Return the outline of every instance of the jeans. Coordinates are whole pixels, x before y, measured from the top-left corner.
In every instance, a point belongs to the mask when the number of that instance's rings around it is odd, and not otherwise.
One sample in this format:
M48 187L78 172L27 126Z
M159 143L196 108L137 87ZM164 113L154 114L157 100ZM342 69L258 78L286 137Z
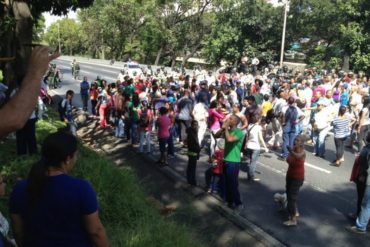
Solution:
M144 142L146 142L147 152L150 153L151 151L151 131L140 131L140 144L139 151L142 152L144 151Z
M303 185L303 180L297 180L292 178L286 177L286 186L287 202L287 206L288 212L291 218L296 216L297 210L297 200L300 187Z
M117 124L116 125L115 136L121 138L125 137L124 136L124 121L123 119L119 119Z
M196 186L196 168L198 157L196 156L188 156L187 176L187 180L188 184Z
M325 128L320 131L313 131L313 139L315 142L315 146L314 151L316 154L317 155L321 157L324 156L325 152L325 140L327 135L331 128L330 126Z
M83 110L86 111L87 111L88 105L88 103L89 95L81 94L81 97L83 106Z
M364 140L366 137L366 135L370 128L370 125L365 125L361 127L360 132L357 137L358 139L358 151L359 153L362 149L364 145Z
M288 151L287 146L293 146L295 137L296 137L296 129L295 127L291 127L293 128L283 129L283 145L282 149L283 151L282 155L285 157L289 156L288 155Z
M220 191L219 185L221 178L222 175L221 174L217 174L213 173L213 167L211 167L207 169L205 173L205 181L207 189L210 189L211 191L212 192L216 190L216 191Z
M334 138L336 150L336 159L339 160L343 157L344 151L344 143L346 139L346 137L341 137L343 138Z
M356 224L357 228L365 232L370 218L370 185L367 185L365 191L364 197L362 201L361 207L361 211L356 221Z
M189 126L190 126L191 120L180 120L181 132L181 139L184 144L186 144L187 140L187 135L186 131Z
M225 167L224 167L226 194L226 200L229 206L234 207L242 204L240 197L239 188L238 178L239 174L240 163L233 162L229 162L225 161Z
M357 206L356 215L359 216L361 211L361 207L363 199L365 193L366 185L364 182L356 181L357 197Z
M170 130L170 135L167 141L168 147L168 155L170 155L174 156L175 154L175 149L173 137L172 133Z
M16 138L17 154L19 155L32 154L36 154L37 152L36 130L36 123L37 119L33 118L28 120L27 121L23 128L17 131L16 134Z
M136 144L138 140L138 125L136 121L130 121L132 122L131 127L131 142L132 144Z
M96 110L97 100L91 100L91 111L93 116L96 116L97 114Z
M247 149L246 152L246 156L249 158L250 162L248 166L247 175L248 173L248 180L252 180L255 176L256 165L257 161L260 151L261 150L257 150Z
M69 121L67 125L69 129L70 133L72 133L72 135L76 136L77 134L77 126L74 120L70 120L72 121Z

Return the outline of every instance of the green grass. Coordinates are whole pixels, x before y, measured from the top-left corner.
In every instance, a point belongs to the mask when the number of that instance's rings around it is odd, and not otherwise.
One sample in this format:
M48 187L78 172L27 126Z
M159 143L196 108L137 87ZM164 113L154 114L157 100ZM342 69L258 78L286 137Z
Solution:
M160 215L153 205L149 204L147 197L136 176L130 169L120 169L105 157L97 153L85 146L81 144L79 159L72 173L73 176L83 178L91 182L98 196L101 218L106 228L111 246L146 246L170 247L177 246L181 247L198 246L202 246L199 240L194 240L194 236L186 226L179 225L167 218ZM10 139L0 144L0 168L2 172L8 179L8 196L15 182L18 177L26 177L31 166L38 158L37 156L31 157L17 157L15 150L15 142ZM57 131L57 127L62 127L63 123L52 119L45 121L38 121L37 126L37 133L38 143L42 143L42 140L50 133ZM7 214L7 203L8 197L0 200L0 209L3 213Z

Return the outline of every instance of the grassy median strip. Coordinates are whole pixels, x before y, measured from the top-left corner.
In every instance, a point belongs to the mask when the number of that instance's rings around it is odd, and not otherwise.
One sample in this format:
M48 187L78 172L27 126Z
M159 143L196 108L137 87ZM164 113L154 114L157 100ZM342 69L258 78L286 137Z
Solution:
M120 169L103 155L97 153L82 144L81 143L79 159L72 173L73 176L83 178L91 182L98 196L101 217L107 231L111 246L162 246L160 247L173 246L203 246L200 242L196 240L189 229L185 226L179 225L167 218L162 217L154 206L148 202L147 197L136 176L130 169ZM8 196L17 178L26 176L33 162L40 158L36 156L30 157L26 156L17 157L15 144L15 140L5 140L0 145L0 168L2 172L8 179ZM37 121L37 135L38 143L42 143L43 138L50 133L57 131L57 128L63 127L63 123L52 119L44 121ZM7 204L8 198L5 198L0 201L0 210L7 216Z

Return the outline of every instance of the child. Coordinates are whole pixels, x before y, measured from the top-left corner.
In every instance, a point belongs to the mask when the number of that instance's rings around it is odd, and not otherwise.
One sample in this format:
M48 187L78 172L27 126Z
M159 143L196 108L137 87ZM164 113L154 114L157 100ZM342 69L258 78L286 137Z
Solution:
M143 154L144 148L144 143L146 142L147 149L147 153L151 153L151 137L152 123L152 119L153 115L151 110L148 106L148 102L146 100L142 100L141 105L142 103L142 107L141 109L139 123L140 139L140 143L139 152Z
M170 132L169 132L171 125L171 121L169 117L167 115L168 111L166 107L161 107L159 110L160 116L157 120L158 132L158 136L160 153L160 160L156 162L158 163L162 166L168 166L167 157L166 145L170 136Z
M191 125L186 131L187 131L188 156L187 176L187 180L188 184L195 186L196 186L196 170L197 160L199 159L200 147L199 141L198 138L198 130L199 128L198 123L196 120L192 120Z
M120 113L118 113L116 121L115 137L116 136L118 138L123 138L124 136L124 116Z
M224 164L224 152L225 140L223 139L218 139L217 146L217 148L213 156L214 160L213 166L206 170L205 175L206 185L206 189L208 193L213 193L213 192L217 186L220 181L223 170ZM219 187L217 191L221 192Z

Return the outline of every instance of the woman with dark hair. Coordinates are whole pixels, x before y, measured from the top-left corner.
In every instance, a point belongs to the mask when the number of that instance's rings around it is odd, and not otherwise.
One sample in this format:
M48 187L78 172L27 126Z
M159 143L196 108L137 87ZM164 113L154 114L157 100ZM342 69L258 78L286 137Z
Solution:
M358 126L356 130L357 134L358 147L358 151L359 153L362 149L364 145L364 139L369 131L370 129L370 115L369 111L370 105L370 96L364 96L362 100L363 106L363 107L359 114Z
M339 167L344 160L344 143L346 139L350 134L351 126L353 125L354 121L352 121L352 117L346 112L347 110L346 106L341 105L343 106L340 106L338 115L332 122L334 134L334 138L336 150L336 159L333 164L335 166Z
M300 188L303 184L304 180L304 165L306 156L304 148L303 141L301 136L297 136L294 141L294 145L292 147L288 147L288 151L289 153L287 158L288 168L286 175L286 185L287 203L287 207L289 215L289 219L283 223L286 226L296 226L299 215L297 208L297 203L298 195Z
M128 106L130 119L131 125L131 143L132 145L136 145L138 143L139 139L138 129L139 119L140 101L139 97L137 93L134 93L133 97L132 98L132 102L129 102Z
M19 181L14 188L10 200L10 211L13 224L13 232L18 246L33 246L37 247L48 246L72 246L76 247L99 246L99 247L108 246L108 242L104 227L100 221L96 194L90 184L83 180L71 177L68 174L74 167L77 160L78 150L78 140L73 136L64 132L58 132L50 135L46 138L42 146L42 155L40 161L34 164L31 169L27 180Z

